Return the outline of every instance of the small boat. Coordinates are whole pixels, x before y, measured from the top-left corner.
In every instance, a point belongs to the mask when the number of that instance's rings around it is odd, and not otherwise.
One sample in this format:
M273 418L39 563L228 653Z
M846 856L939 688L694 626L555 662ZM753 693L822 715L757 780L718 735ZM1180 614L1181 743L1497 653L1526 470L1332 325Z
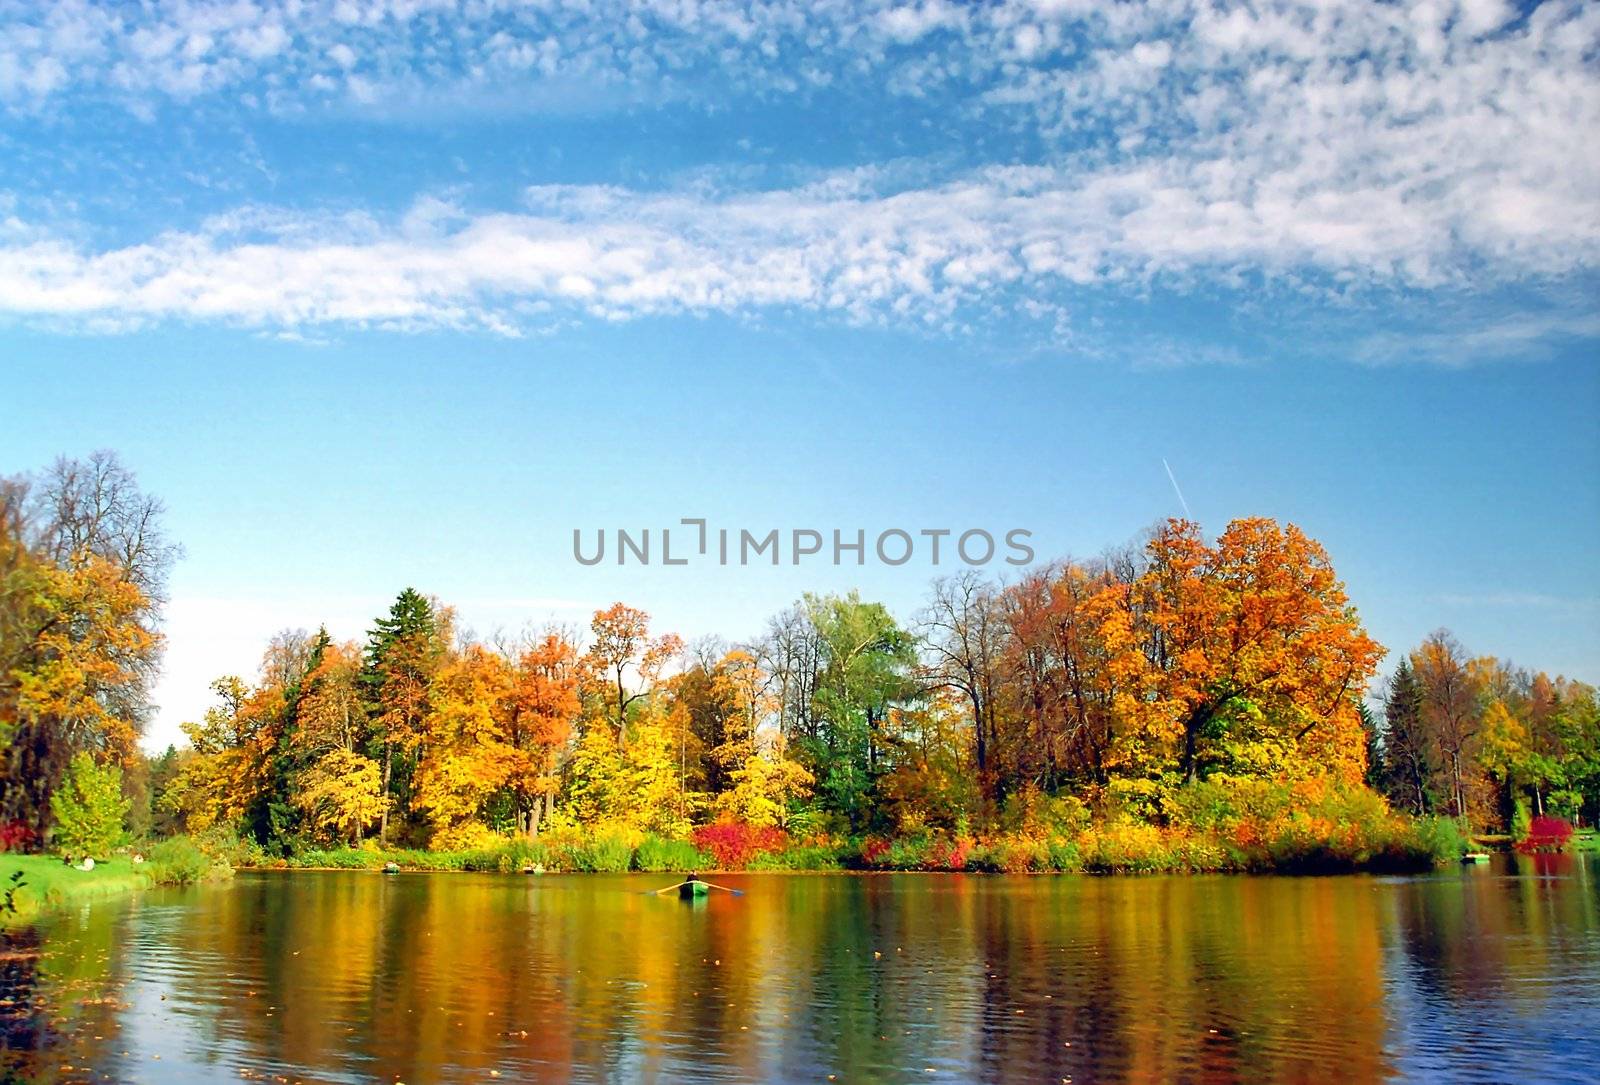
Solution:
M689 881L681 884L678 888L680 899L689 900L709 895L709 887L707 883L700 881Z
M394 862L388 862L382 869L382 873L389 875L396 875L400 873L400 868L398 864Z
M1488 853L1480 852L1470 852L1463 855L1461 861L1464 864L1486 863L1490 861L1491 857Z

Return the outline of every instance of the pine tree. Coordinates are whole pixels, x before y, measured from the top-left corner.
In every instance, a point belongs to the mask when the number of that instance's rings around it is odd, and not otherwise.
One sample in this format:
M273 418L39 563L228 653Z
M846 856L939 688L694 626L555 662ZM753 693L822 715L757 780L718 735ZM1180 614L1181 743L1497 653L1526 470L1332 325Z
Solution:
M1356 700L1357 710L1365 740L1367 765L1364 779L1367 785L1375 790L1383 791L1390 770L1386 760L1385 739L1383 722L1372 710L1363 697Z
M401 592L386 617L378 618L369 634L362 683L367 692L373 729L368 752L378 761L382 772L382 795L398 802L385 804L380 818L379 841L386 841L391 805L397 805L402 813L409 812L411 783L416 767L414 757L426 708L434 642L440 629L431 601L409 587Z
M1423 720L1423 691L1408 658L1402 658L1389 682L1385 705L1386 728L1385 741L1386 768L1385 791L1394 803L1416 814L1425 813L1432 807L1432 799L1427 786L1433 772Z

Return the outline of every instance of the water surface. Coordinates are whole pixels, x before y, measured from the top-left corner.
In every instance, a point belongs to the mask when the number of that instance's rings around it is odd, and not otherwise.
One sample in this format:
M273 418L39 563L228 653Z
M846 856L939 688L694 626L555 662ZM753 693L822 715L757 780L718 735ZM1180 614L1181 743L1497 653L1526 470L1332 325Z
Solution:
M642 894L672 877L245 872L232 885L94 903L9 936L0 971L0 1080L160 1082L279 1080L310 1082L661 1081L1144 1081L1595 1080L1600 1061L1600 864L1594 856L1545 856L1408 878L1161 877L1115 878L948 875L726 875L716 880L747 892L693 903Z

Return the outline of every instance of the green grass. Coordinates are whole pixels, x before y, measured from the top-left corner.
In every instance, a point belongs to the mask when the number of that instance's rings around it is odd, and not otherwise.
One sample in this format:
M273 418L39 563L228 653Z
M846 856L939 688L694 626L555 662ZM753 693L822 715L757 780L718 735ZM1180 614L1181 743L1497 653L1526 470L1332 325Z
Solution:
M67 866L56 856L0 854L0 894L10 885L13 872L23 871L24 883L14 896L15 915L0 914L0 922L30 918L42 910L78 903L85 900L115 895L146 887L149 879L126 858L118 858L97 864L92 871L81 871Z
M1577 830L1572 837L1571 848L1576 851L1600 851L1600 833L1593 829Z

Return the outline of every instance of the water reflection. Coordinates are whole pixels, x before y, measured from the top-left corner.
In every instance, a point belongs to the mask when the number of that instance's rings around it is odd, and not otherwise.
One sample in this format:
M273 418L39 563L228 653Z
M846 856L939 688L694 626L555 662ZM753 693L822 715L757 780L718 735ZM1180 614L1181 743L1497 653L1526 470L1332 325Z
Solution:
M748 894L689 903L643 895L660 877L301 874L243 874L230 888L149 894L53 919L36 945L23 939L0 960L0 1042L13 1080L208 1081L278 1076L299 1081L666 1080L1016 1080L1363 1081L1404 1076L1476 1080L1585 1079L1600 1055L1600 904L1592 857L1546 856L1418 878L999 878L972 876L727 876Z

